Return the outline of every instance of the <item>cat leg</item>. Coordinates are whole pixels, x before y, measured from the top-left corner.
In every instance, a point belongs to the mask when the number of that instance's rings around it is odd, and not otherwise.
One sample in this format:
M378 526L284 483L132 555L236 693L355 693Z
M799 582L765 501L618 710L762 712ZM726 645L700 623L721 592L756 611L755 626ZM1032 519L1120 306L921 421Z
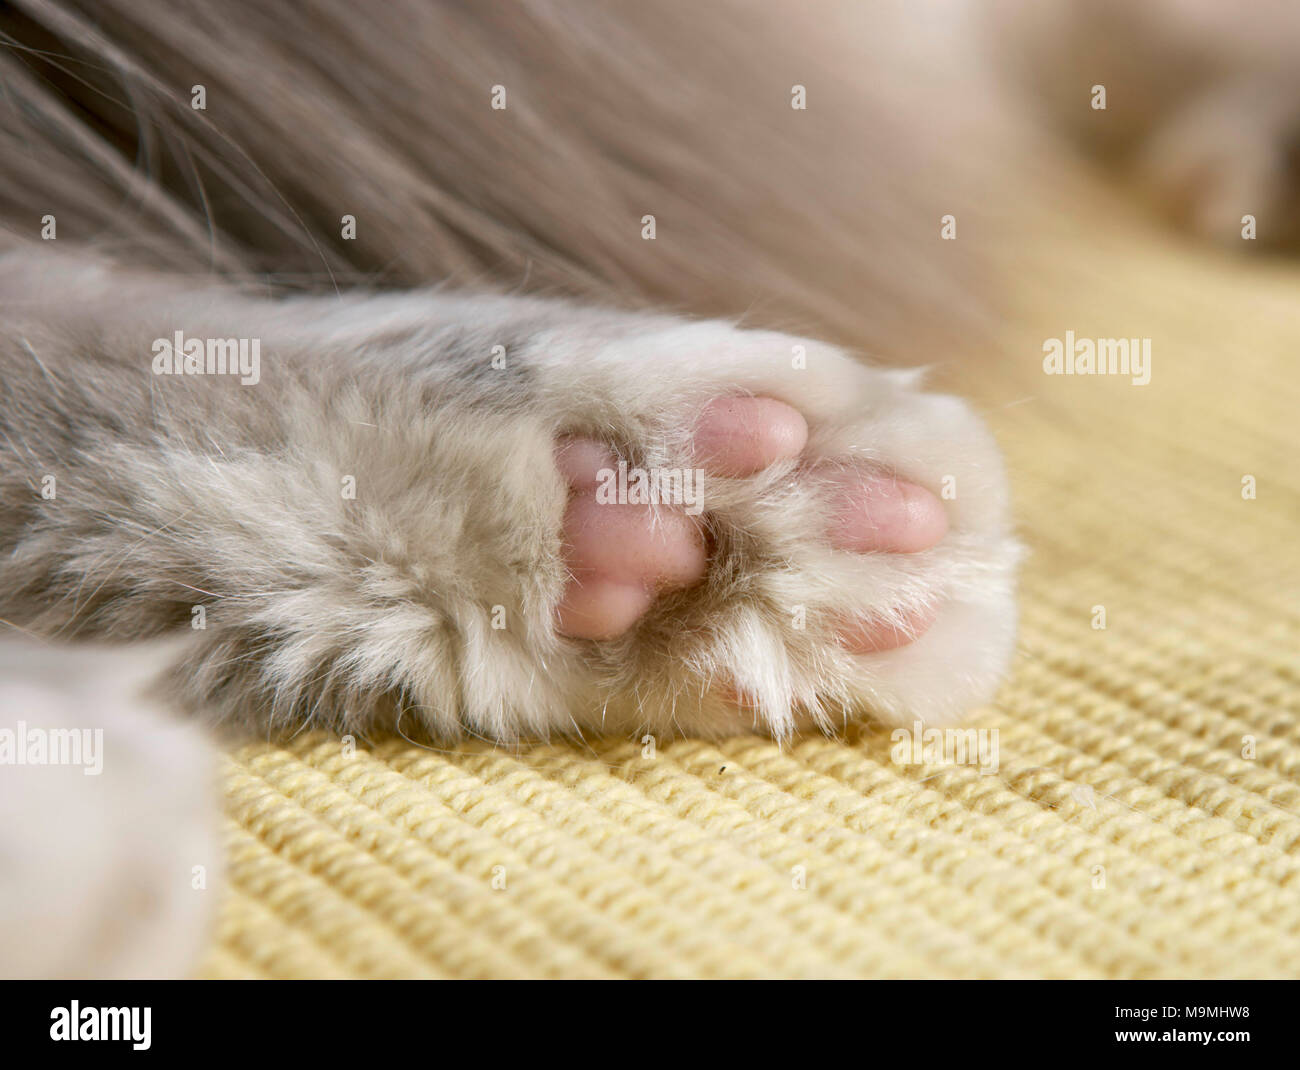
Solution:
M408 718L437 736L465 732L501 740L573 729L775 733L858 718L950 720L991 696L1014 648L1014 573L1019 551L1009 526L1005 475L993 439L961 401L921 391L918 373L872 369L831 346L782 334L534 299L426 293L269 301L166 279L149 298L149 283L106 273L40 305L20 302L0 346L11 400L2 412L18 450L0 471L17 503L0 567L4 616L38 632L148 636L204 619L168 677L175 703L222 719L293 732L305 722L351 731ZM262 361L253 375L208 374L156 363L157 344L180 331L186 339L256 340ZM633 473L668 474L674 497L642 500ZM48 474L57 474L57 497L35 496ZM14 272L15 287L38 275L36 268Z

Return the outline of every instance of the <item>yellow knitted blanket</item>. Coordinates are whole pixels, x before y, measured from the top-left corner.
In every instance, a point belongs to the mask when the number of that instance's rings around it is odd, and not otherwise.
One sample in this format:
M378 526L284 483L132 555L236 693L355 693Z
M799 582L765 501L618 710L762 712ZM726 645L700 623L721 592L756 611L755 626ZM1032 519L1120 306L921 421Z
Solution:
M998 732L997 770L939 760L908 765L892 759L890 731L863 727L842 741L807 737L783 749L759 738L663 743L653 755L621 739L503 750L476 744L441 753L394 741L351 753L323 735L233 749L225 766L229 884L203 975L227 977L743 977L766 976L1167 977L1300 975L1300 347L1300 262L1267 261L1247 243L1235 258L1161 237L1114 235L1071 239L1009 268L1016 282L1006 320L1019 326L994 365L938 366L937 382L977 400L1006 450L1029 559L1024 573L1020 659L996 703L971 723ZM1151 338L1151 382L1137 387L1125 376L1046 376L1042 343L1069 330L1077 337Z

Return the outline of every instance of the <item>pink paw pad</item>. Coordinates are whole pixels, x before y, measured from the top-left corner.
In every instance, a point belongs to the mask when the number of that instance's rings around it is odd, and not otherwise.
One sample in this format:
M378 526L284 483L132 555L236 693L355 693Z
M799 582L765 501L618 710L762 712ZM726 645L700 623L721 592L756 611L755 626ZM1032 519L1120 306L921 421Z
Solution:
M604 442L568 435L557 443L556 463L571 492L563 523L564 556L571 578L559 608L558 627L563 634L576 639L605 640L616 638L633 628L662 592L691 586L706 576L708 547L700 520L679 506L606 503L597 499L602 473L617 469L618 458ZM826 536L833 548L854 553L913 553L932 547L947 534L947 517L942 503L928 490L867 467L847 465L822 475L834 494L833 519ZM733 478L751 476L779 461L798 458L807 443L808 427L802 415L789 405L768 397L723 397L709 402L701 412L693 437L696 462L709 475ZM894 649L921 635L933 620L933 613L916 613L901 623L867 617L844 623L839 640L848 650L863 653Z

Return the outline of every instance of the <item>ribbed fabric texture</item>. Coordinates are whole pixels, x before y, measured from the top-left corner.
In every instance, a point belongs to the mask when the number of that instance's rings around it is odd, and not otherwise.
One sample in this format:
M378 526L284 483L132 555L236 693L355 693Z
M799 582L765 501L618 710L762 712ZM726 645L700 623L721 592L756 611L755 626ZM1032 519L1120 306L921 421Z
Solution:
M629 740L500 750L478 744L440 753L392 740L347 756L337 740L313 734L286 746L246 744L227 759L229 886L205 976L724 977L795 976L1109 977L1296 976L1300 968L1300 264L1222 255L1156 236L1064 236L1052 251L1010 265L1008 322L1020 325L994 363L939 367L939 382L976 400L1006 449L1023 537L1032 551L1023 578L1021 657L994 707L977 713L972 726L998 730L997 772L964 763L898 764L888 730L863 728L840 740L806 738L782 749L762 739L662 743L651 758ZM1151 338L1152 379L1044 375L1042 342L1072 329L1077 337ZM1256 498L1242 498L1245 477L1254 476Z

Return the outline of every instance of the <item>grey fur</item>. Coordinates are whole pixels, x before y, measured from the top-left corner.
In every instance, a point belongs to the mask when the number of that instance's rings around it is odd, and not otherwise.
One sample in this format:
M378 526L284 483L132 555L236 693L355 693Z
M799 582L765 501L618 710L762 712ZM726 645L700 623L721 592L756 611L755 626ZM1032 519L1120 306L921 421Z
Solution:
M722 710L709 685L726 675L760 698L757 725L785 735L799 717L825 724L863 711L949 718L987 694L1011 650L1011 570L1016 558L995 451L964 408L929 411L911 376L868 370L827 346L779 335L532 299L438 294L268 301L212 285L166 284L77 258L0 259L0 292L9 310L4 331L4 495L20 505L0 527L0 615L24 629L52 638L138 639L186 628L199 604L205 619L168 675L172 699L218 720L293 732L306 722L360 732L401 719L440 736L465 731L500 739L574 728L734 731L746 723ZM781 396L806 414L812 431L809 458L866 455L937 491L946 470L971 472L946 544L902 562L884 554L855 562L825 551L816 480L780 466L752 480L716 480L707 504L716 544L708 583L662 604L629 637L602 645L563 640L552 622L566 579L558 538L566 494L551 457L555 438L572 430L601 435L647 466L689 467L689 429L701 404L723 390ZM986 607L982 636L933 638L931 658L977 662L923 688L890 678L887 660L849 657L832 640L833 615L867 605L884 613L942 601ZM181 329L187 337L253 336L261 341L261 378L248 386L232 375L155 375L150 342ZM812 615L807 631L792 625L794 605ZM809 369L791 367L794 346L806 349ZM57 493L40 496L49 475Z

